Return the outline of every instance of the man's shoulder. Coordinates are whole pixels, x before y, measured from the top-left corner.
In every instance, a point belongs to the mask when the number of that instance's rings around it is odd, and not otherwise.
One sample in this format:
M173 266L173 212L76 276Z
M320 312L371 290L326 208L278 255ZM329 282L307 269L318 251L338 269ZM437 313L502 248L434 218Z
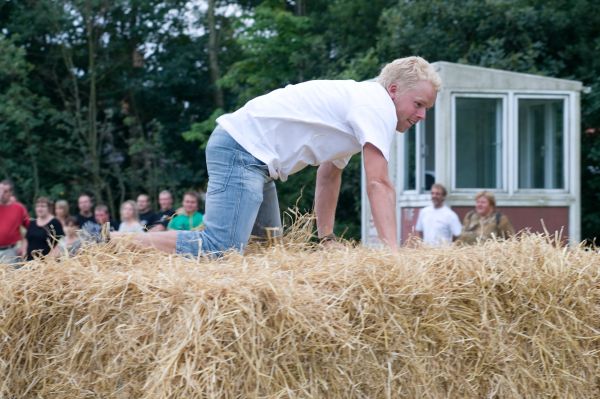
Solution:
M431 206L427 207L430 209L426 212L437 215L437 217L442 217L446 218L454 216L456 216L456 214L450 207L445 204L438 208Z
M0 205L0 209L6 212L23 212L27 213L27 209L26 208L22 203L18 202L14 202L4 205Z
M445 204L442 207L443 211L450 214L456 214L456 212L449 206Z
M187 220L187 215L186 217L185 213L174 213L171 218L171 222L177 222L181 220Z
M428 205L424 207L423 207L420 212L422 213L426 213L431 212L435 209L433 206L434 205Z

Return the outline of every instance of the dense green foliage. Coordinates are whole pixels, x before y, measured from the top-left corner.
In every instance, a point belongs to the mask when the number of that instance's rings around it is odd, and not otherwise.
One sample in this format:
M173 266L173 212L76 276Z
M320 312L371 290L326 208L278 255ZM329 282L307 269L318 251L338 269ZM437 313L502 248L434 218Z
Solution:
M593 90L581 96L584 137L582 147L583 237L600 236L600 194L600 9L594 0L470 0L460 1L322 0L208 1L170 0L4 0L0 2L0 175L13 178L22 201L29 204L41 193L72 200L85 189L112 207L142 191L154 195L165 187L180 193L188 188L204 189L206 182L203 148L218 115L237 108L251 98L286 84L317 78L365 79L374 76L387 60L418 53L431 61L443 60L579 80ZM360 159L355 159L344 173L337 230L351 237L359 236L360 212ZM282 209L297 202L302 210L312 208L315 170L310 168L279 187Z

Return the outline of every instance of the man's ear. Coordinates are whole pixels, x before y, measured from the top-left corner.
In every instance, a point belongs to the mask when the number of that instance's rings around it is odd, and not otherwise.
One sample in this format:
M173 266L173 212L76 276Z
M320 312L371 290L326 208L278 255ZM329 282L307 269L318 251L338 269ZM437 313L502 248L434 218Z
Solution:
M393 83L388 86L387 90L392 100L395 100L397 95L398 89L398 88L397 84Z

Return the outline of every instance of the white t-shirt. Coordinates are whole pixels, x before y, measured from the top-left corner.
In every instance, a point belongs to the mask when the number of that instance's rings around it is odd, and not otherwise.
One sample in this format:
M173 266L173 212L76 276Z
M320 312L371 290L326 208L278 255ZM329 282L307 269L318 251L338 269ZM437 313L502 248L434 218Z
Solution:
M453 236L459 236L462 230L462 226L455 212L445 205L439 208L435 208L431 205L420 210L415 228L416 231L423 233L423 241L427 244L434 246L439 246L451 243Z
M119 226L118 232L129 233L135 233L144 232L144 228L142 224L139 222L134 222L130 224L131 223L121 222Z
M358 82L350 80L316 80L288 86L251 100L236 112L219 117L217 121L238 143L254 156L268 165L271 177L285 181L287 177L309 165L317 165L330 160L340 169L344 168L352 155L358 153L367 142L377 147L388 161L392 141L396 130L397 118L393 102L385 89L377 82Z

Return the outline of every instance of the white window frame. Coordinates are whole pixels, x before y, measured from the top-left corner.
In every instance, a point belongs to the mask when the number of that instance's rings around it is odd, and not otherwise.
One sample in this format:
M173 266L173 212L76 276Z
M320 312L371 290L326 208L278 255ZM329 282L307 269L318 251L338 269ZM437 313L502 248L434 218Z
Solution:
M571 110L570 103L570 96L566 93L546 93L542 94L536 93L514 93L513 112L514 117L512 123L513 128L516 133L512 145L512 149L511 153L515 155L511 161L514 165L515 170L512 189L516 193L526 194L527 193L544 193L548 194L553 193L568 193L570 185L570 168L571 162L570 155L571 151L569 138L571 137L570 114ZM519 149L518 145L519 141L519 100L530 100L528 99L557 100L562 100L563 106L563 188L556 189L536 188L519 188Z
M471 193L475 191L485 190L498 193L507 193L509 190L508 184L509 178L509 169L508 148L510 148L510 141L508 136L509 116L509 92L476 92L470 91L466 92L456 91L451 91L451 148L450 161L451 167L451 186L453 192L462 193ZM499 155L502 163L500 169L495 173L501 173L501 176L497 176L500 184L497 188L474 187L470 188L457 188L457 180L456 171L457 167L456 150L456 141L457 137L456 126L456 98L470 98L493 99L501 100L501 120L502 124L501 135L501 149Z
M405 189L405 173L407 169L405 167L406 164L405 153L407 137L405 133L401 133L396 137L398 145L396 147L397 151L396 156L397 161L395 167L398 184L398 191L405 193L409 193L414 194L419 192L419 186L421 162L418 156L418 149L421 141L420 132L421 124L417 124L415 127L415 154L416 158L415 163L415 189Z
M414 125L415 131L415 188L408 190L404 189L404 177L406 170L406 160L404 156L405 152L406 138L405 133L401 133L397 138L398 142L396 156L397 161L396 168L396 175L398 179L398 192L400 193L419 194L429 192L429 190L425 190L425 172L426 172L424 163L425 155L425 127L426 119ZM434 125L434 146L436 145L435 124ZM428 112L435 112L435 108L432 110L428 110ZM434 173L436 172L434 167Z

